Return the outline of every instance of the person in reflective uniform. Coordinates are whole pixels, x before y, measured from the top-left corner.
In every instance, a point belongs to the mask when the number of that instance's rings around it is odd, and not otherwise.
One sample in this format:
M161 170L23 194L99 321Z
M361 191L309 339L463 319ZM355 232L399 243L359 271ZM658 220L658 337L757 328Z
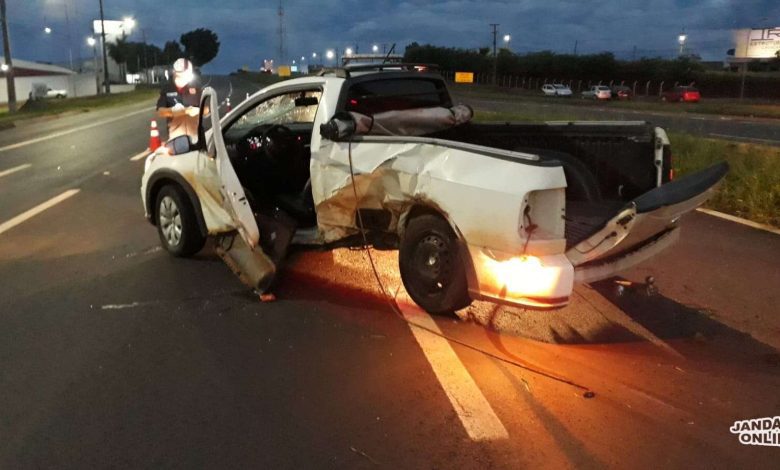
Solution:
M199 116L199 109L202 90L200 84L195 75L191 62L183 57L174 62L172 79L162 87L157 104L158 115L168 119L168 140L172 139L181 135L189 135L193 141L197 140L197 132Z

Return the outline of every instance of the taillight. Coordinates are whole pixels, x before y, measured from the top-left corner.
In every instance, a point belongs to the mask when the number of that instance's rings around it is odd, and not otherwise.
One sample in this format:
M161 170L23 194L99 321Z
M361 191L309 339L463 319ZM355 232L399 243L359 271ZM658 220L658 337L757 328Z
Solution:
M662 183L666 183L670 182L674 179L673 158L671 151L670 145L665 145L663 149L663 167L666 171L662 175Z

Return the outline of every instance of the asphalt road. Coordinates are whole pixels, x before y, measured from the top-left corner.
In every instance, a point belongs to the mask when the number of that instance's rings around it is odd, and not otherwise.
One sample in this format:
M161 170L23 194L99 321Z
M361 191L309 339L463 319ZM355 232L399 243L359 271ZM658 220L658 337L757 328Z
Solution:
M547 103L510 96L500 98L478 98L469 94L461 93L454 96L478 109L503 112L516 112L520 109L523 114L535 114L546 120L557 120L556 114L582 120L622 120L647 121L662 127L671 132L682 132L706 137L780 146L780 120L774 119L749 118L701 114L631 110L610 107L608 102L603 106L576 106L567 104L567 99L550 98ZM686 106L686 104L670 104L670 106Z
M275 302L261 303L240 284L209 247L193 259L175 259L160 250L155 229L144 221L138 192L143 162L129 160L146 146L152 102L128 107L66 117L0 133L0 171L30 165L0 178L0 458L0 468L100 468L111 467L214 468L396 468L651 467L774 468L777 462L777 448L741 445L729 429L735 420L780 415L780 324L777 318L780 251L779 236L697 213L686 219L681 242L658 258L624 274L632 282L619 296L614 280L577 288L570 307L553 312L531 312L477 303L454 318L427 316L399 296L400 317L380 297L363 251L295 252L282 272ZM393 292L398 284L393 252L377 252L376 257L384 284ZM217 78L212 83L222 96L230 90L239 97L251 86ZM29 218L15 218L63 193L71 195ZM642 281L654 274L660 293L647 297Z

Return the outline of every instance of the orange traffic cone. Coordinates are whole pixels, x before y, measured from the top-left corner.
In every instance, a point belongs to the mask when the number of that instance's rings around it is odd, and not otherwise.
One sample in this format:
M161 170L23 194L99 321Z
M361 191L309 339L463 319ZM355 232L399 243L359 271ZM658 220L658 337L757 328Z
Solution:
M155 119L151 120L151 125L149 145L149 150L154 151L162 145L157 126L157 123Z

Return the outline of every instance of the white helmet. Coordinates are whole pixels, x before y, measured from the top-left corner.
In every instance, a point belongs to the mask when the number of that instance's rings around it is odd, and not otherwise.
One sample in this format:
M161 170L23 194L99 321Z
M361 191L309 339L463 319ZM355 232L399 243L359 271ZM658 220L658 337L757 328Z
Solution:
M174 62L173 67L174 72L178 74L184 73L192 71L192 64L188 59L184 58L179 58Z

